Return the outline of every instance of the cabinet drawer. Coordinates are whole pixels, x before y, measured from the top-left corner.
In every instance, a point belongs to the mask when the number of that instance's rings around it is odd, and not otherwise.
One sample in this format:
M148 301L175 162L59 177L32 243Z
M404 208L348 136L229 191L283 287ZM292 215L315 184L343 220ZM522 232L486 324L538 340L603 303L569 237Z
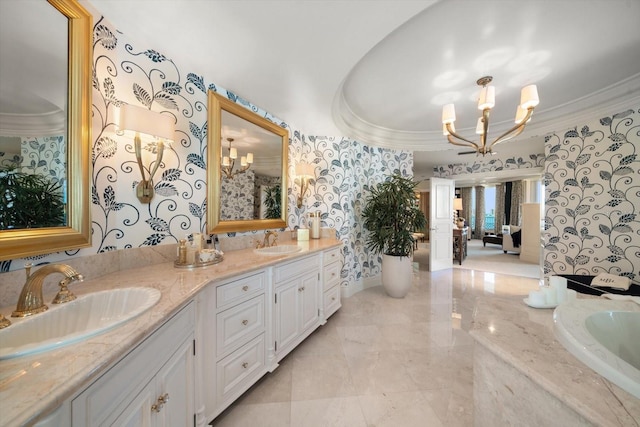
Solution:
M339 261L341 258L341 247L337 247L332 249L325 252L323 256L323 265L326 266L331 263Z
M221 308L233 304L237 304L247 300L257 295L265 292L266 284L266 275L263 271L259 273L249 276L221 285L216 288L217 304L217 308Z
M323 267L323 291L326 291L335 286L339 284L341 265L338 261L330 264Z
M312 256L301 259L277 266L274 269L275 282L278 284L291 278L299 276L313 270L319 270L320 265L320 261L319 255Z
M217 314L216 323L216 356L219 358L229 353L252 338L264 332L265 328L265 296L261 295L232 308L226 310Z
M336 286L324 292L323 297L323 303L324 315L326 319L341 307L341 291L340 286Z
M225 358L216 364L217 378L217 399L218 405L224 405L228 399L234 399L238 396L265 372L265 350L264 333L256 338Z

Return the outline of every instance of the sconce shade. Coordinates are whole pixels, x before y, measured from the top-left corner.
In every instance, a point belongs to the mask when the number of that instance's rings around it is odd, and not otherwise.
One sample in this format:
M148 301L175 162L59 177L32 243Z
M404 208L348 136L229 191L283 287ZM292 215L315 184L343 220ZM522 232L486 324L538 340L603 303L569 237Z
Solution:
M454 199L453 208L455 210L463 210L462 203L462 199L460 198L456 198Z
M143 140L146 135L148 139L163 139L165 143L170 143L174 141L175 127L174 119L171 115L158 113L141 107L125 104L120 107L118 127L126 136L134 137L137 132Z
M315 178L315 171L314 166L305 162L301 162L296 165L295 172L300 184L300 193L297 199L297 207L301 208L303 203L303 199L305 194L308 189L309 184L309 180Z
M296 176L302 178L314 178L315 174L315 170L314 166L305 162L301 162L296 165Z
M134 148L136 160L141 174L141 179L136 188L136 195L142 203L149 203L154 196L153 178L162 161L165 144L169 145L174 141L175 125L173 116L156 112L143 108L126 104L121 107L116 125L125 135L134 139ZM143 165L142 150L142 140L149 142L157 141L156 157L154 162L148 165ZM148 170L148 177L147 177L144 170Z

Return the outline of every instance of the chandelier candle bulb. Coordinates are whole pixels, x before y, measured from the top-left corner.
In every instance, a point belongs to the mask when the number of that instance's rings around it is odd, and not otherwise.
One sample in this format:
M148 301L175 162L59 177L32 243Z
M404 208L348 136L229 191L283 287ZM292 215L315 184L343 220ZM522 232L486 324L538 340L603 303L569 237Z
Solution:
M229 157L232 159L236 159L237 157L237 149L235 148L230 148L230 153Z
M242 156L241 159L241 166L247 166L247 160L246 156Z
M247 153L246 159L247 163L252 164L253 162L253 153Z
M224 156L222 161L222 165L225 166L229 166L230 164L230 160L228 156Z

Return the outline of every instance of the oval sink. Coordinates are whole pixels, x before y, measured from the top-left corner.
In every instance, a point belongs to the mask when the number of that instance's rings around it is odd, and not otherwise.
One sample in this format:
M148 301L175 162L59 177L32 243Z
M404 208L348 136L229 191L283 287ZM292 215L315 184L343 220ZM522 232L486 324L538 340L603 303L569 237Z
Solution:
M289 254L298 252L302 250L302 247L295 245L278 245L280 246L262 247L264 248L254 249L254 252L263 255L273 255L271 256Z
M135 287L102 291L80 296L76 300L59 305L50 305L48 311L28 318L16 320L14 324L0 331L0 360L42 352L77 342L107 331L139 315L157 303L162 293L155 288Z
M640 327L640 311L634 303L614 301L597 299L595 300L580 300L567 304L562 304L554 311L554 331L561 344L578 359L598 373L634 396L640 399Z

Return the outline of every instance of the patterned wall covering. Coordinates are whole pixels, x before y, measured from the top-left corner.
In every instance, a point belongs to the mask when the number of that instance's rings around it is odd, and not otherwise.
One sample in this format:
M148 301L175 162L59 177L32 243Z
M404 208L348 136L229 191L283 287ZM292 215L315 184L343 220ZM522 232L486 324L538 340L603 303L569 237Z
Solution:
M254 199L254 203L253 218L263 218L260 214L261 202L261 188L270 188L276 185L280 184L280 177L274 177L263 175L255 175Z
M578 126L563 133L553 133L545 138L546 161L545 176L546 195L544 268L545 274L584 274L593 275L603 272L627 276L637 282L640 274L640 225L638 211L640 207L640 161L637 154L640 149L640 108L636 107Z
M204 77L192 72L182 73L175 62L158 51L138 46L119 33L104 19L96 18L94 28L93 122L92 183L92 248L27 258L38 263L63 261L67 258L136 247L175 243L189 233L206 230L206 187L207 89L215 90L279 125L288 128L287 124L230 92L211 83L205 83ZM289 177L294 175L295 163L302 159L315 165L316 179L302 209L296 207L297 184L289 181L287 190L289 207L288 226L298 227L311 211L321 210L323 227L336 227L338 238L344 242L345 265L342 274L342 286L380 273L380 259L366 251L360 217L361 205L371 186L397 170L409 176L412 172L413 153L379 148L371 148L351 139L305 136L299 131L290 130L289 163ZM114 126L114 108L124 103L132 104L174 116L176 123L176 139L170 148L165 148L163 162L154 179L155 196L149 205L143 205L136 199L134 190L140 178L133 151L133 141L116 134ZM14 260L1 263L1 271L23 268L25 260ZM146 151L152 151L154 146L146 146Z
M250 169L243 173L235 175L231 180L225 176L222 177L221 186L221 220L250 219L254 217L254 204L255 172Z
M66 168L66 145L64 141L64 136L60 135L56 136L32 137L14 137L16 149L20 145L19 151L15 152L0 152L0 167L11 167L15 165L20 166L22 171L34 174L36 173L52 178L52 182L57 182L65 178Z
M495 158L487 160L483 159L474 161L469 163L462 163L445 165L434 168L434 177L446 178L450 178L461 175L511 170L535 168L541 168L544 166L545 154L532 154L526 159L522 157L513 157L501 160Z
M299 227L305 220L308 224L308 212L321 211L321 226L336 228L337 237L344 242L344 267L342 271L342 285L361 282L365 278L380 275L381 257L368 251L365 246L366 232L362 227L361 214L363 203L370 193L370 188L396 171L408 176L412 175L413 163L413 152L370 147L352 139L314 136L306 136L298 132L294 132L289 151L290 160L289 173L293 177L295 163L304 161L315 165L315 181L311 184L302 207L297 209L295 199L300 190L297 184L289 188L289 227Z

